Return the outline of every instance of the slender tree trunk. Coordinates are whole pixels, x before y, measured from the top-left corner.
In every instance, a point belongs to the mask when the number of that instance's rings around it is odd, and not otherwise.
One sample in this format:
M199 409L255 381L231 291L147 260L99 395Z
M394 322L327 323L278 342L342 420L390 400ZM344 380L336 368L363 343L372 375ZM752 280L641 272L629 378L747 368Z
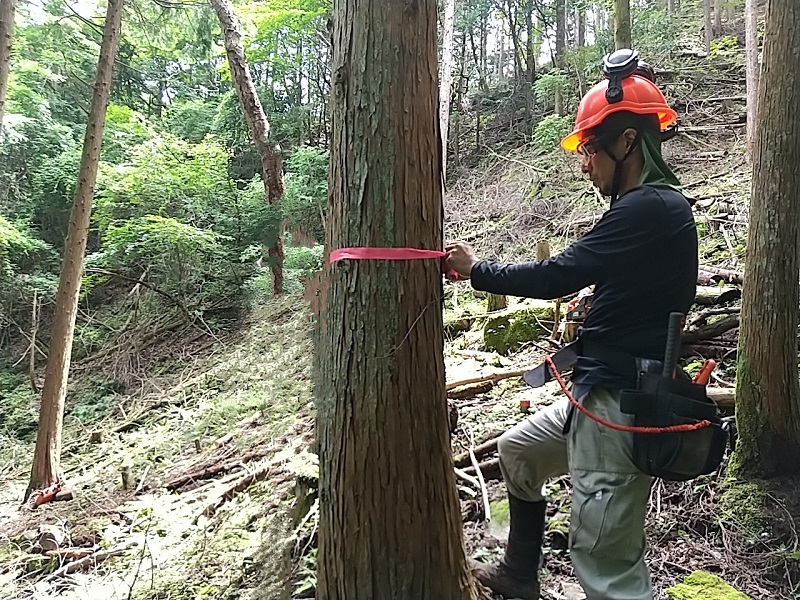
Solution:
M321 600L417 600L422 599L471 600L475 596L466 561L449 439L449 420L444 385L441 264L437 259L406 261L354 261L328 266L316 364L320 479L319 504L320 521L316 599ZM437 1L334 0L332 123L328 247L393 246L440 249L443 243L441 163L437 95Z
M746 49L746 78L747 100L747 155L751 162L754 154L754 148L758 106L758 92L760 71L759 62L759 51L757 35L758 19L758 11L757 0L745 0L745 27Z
M525 15L526 37L526 59L525 98L526 104L525 109L526 133L530 133L532 129L534 104L534 96L533 85L535 80L536 64L536 58L534 48L534 31L533 4L529 3L526 9Z
M563 57L566 46L566 0L556 0L556 29L555 52L555 61L556 65L559 69L563 69ZM563 98L563 90L558 86L555 91L554 107L556 115L563 116L565 112Z
M446 179L447 156L450 106L450 95L452 78L454 47L454 32L455 0L445 0L443 27L443 37L442 58L440 68L439 109L439 116L442 145L442 182Z
M586 9L584 4L580 4L576 9L577 37L576 41L577 47L585 47L586 25Z
M220 22L229 66L236 91L241 104L250 133L256 145L260 158L266 201L270 204L277 202L283 193L282 170L282 159L269 142L270 127L249 71L237 19L229 0L210 0L211 5L215 11ZM268 255L270 259L274 293L279 294L283 292L283 266L284 252L280 235L268 250Z
M614 34L615 38L615 49L630 48L632 44L630 5L630 0L615 0L614 26L615 28Z
M480 89L485 92L488 89L487 84L487 63L488 25L488 18L487 11L483 11L481 16L480 27L480 64L479 68L480 78Z
M667 0L667 4L666 8L668 13L673 15L676 11L676 5L675 0Z
M5 111L5 104L7 93L8 80L10 69L10 58L14 23L15 7L16 0L0 0L0 133L2 129L3 118Z
M502 82L505 81L506 51L506 38L502 22L501 22L497 34L498 45L497 64L497 72L498 82Z
M793 70L785 68L800 56L800 5L794 0L772 0L768 3L763 56L763 74L759 88L759 112L756 138L748 240L748 257L745 268L738 359L736 414L739 438L735 463L742 473L768 476L800 473L800 390L797 363L798 287L800 216L800 173L797 169L800 158L800 116L795 101L800 97L800 76Z
M109 0L107 10L93 95L85 135L78 179L68 227L59 285L56 298L55 314L42 394L39 422L30 480L25 497L35 490L50 486L61 478L60 463L64 406L85 250L87 241L106 112L112 79L112 72L119 39L123 0Z
M706 53L710 52L711 43L713 39L712 9L711 4L712 0L703 0L704 29L705 39L705 47Z
M714 0L714 28L713 32L715 37L719 37L722 33L722 0Z
M518 85L525 80L524 75L525 71L522 64L522 52L521 43L519 37L519 31L515 17L515 3L511 0L507 0L506 5L506 13L512 44L512 49L515 77L515 85Z
M729 24L732 25L735 23L736 15L736 7L733 2L729 0L726 10L726 18Z

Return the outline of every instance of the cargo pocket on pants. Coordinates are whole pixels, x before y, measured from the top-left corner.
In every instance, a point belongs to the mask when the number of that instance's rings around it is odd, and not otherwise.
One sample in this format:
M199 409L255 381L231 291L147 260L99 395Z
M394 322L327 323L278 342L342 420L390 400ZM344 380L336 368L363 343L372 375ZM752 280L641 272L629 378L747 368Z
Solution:
M646 508L646 498L639 491L640 484L636 475L620 475L616 485L603 485L585 487L574 483L572 493L572 512L570 522L570 551L587 553L597 557L612 556L616 558L627 558L631 552L637 552L643 543L644 516Z

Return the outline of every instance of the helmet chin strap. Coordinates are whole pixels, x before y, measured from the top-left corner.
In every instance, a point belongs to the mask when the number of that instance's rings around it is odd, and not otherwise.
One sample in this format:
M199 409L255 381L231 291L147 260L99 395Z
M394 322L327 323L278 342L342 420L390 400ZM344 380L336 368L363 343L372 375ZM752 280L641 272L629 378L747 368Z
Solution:
M612 182L611 197L611 206L617 201L619 194L623 170L625 161L627 160L640 144L641 138L638 129L636 132L636 136L624 156L619 160L608 147L604 148L605 153L615 162L615 169Z

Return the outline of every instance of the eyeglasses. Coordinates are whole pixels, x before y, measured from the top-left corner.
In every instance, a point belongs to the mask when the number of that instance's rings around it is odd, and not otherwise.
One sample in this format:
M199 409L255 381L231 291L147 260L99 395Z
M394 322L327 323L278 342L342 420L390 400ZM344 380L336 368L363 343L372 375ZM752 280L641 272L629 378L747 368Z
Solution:
M601 149L601 140L597 137L592 137L581 141L577 147L576 151L579 156L587 158L590 158L597 154Z
M590 158L594 156L603 149L608 147L615 142L622 133L622 131L607 131L599 134L591 136L580 142L576 150L577 154L586 158Z

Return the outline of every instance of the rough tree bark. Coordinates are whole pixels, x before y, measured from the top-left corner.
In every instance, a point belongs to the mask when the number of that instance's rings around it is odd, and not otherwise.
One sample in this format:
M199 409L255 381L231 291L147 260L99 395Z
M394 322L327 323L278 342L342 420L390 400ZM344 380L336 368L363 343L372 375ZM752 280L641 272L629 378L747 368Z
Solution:
M2 129L3 118L5 111L5 104L7 93L8 80L10 69L10 58L14 23L15 7L16 0L0 0L0 132Z
M119 39L123 0L109 0L107 10L92 100L86 129L78 179L69 221L59 285L57 293L55 313L42 393L40 415L30 480L25 497L35 490L50 486L61 478L60 463L64 406L85 250L87 241L105 119L112 79L113 66Z
M441 266L438 260L407 261L349 261L328 266L324 280L316 368L320 478L319 504L320 522L316 597L320 600L416 600L422 598L460 600L475 597L465 557L448 431L449 425L444 383ZM389 246L441 249L443 242L441 163L437 112L437 1L333 0L332 132L329 198L328 247Z
M632 45L631 20L630 11L630 0L615 0L614 23L614 27L615 49L630 48Z
M442 59L440 69L439 108L439 116L442 145L442 181L446 179L447 157L447 147L449 126L450 96L452 77L454 46L454 34L455 0L446 0L444 9Z
M585 46L586 26L586 7L584 3L580 3L576 8L576 24L577 28L576 41L576 46L580 48Z
M746 77L747 99L747 156L752 161L754 149L758 104L758 93L760 69L759 62L759 51L757 35L758 19L758 7L757 0L745 0L745 28L746 50Z
M800 116L795 101L800 97L800 77L796 71L786 68L800 53L800 5L794 0L770 0L767 10L763 56L763 74L759 88L759 113L756 137L748 239L748 259L745 266L738 357L736 413L739 439L735 464L742 473L770 476L800 472L800 389L797 364L798 287L800 217L800 172L796 169L800 158Z
M249 71L238 21L229 0L210 0L211 5L217 14L222 30L228 62L235 88L243 110L250 134L253 139L260 157L263 184L265 189L266 201L271 204L277 202L283 193L282 170L282 159L269 142L270 127ZM280 234L267 252L270 259L274 293L279 294L283 292L283 266L284 252Z
M723 0L714 0L713 13L714 11L714 26L713 33L714 37L719 37L722 33L722 14Z

